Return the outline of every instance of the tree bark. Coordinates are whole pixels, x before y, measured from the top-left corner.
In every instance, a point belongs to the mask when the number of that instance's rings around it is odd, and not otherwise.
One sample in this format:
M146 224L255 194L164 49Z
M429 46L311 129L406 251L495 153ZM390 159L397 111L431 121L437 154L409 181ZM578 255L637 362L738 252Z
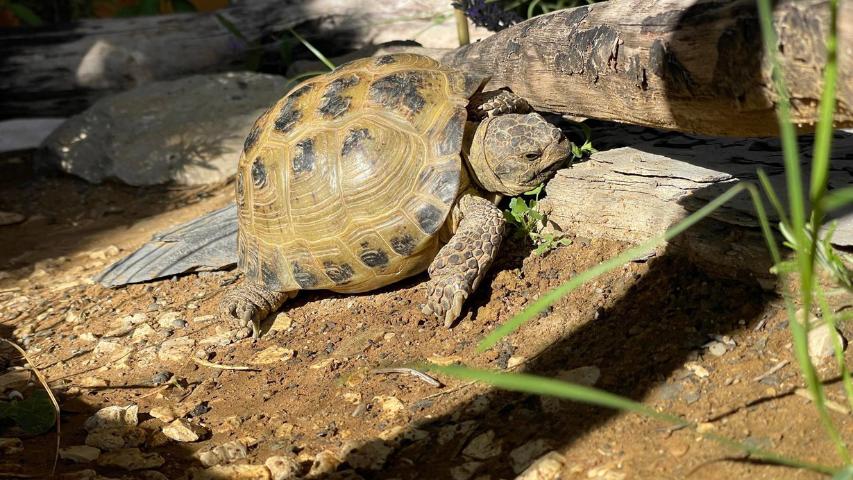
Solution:
M130 88L149 81L170 79L192 74L243 68L249 53L247 45L224 27L212 12L111 19L88 19L63 27L47 29L16 29L0 31L0 118L23 116L62 116L77 113L105 94ZM251 41L271 42L288 28L311 22L314 29L305 35L313 41L331 42L326 53L333 54L374 43L400 39L412 39L445 47L455 45L456 32L449 3L443 0L385 0L250 0L218 12ZM489 33L482 29L473 29L473 38L482 38Z
M486 39L443 55L441 60L462 69L492 76L491 86L511 88L538 109L564 114L710 135L733 136L761 136L778 134L773 107L778 98L771 85L770 66L763 49L755 0L614 0L544 15L512 27ZM814 122L821 89L829 15L828 2L823 0L776 1L774 23L781 39L777 47L793 104L792 120L807 131ZM853 125L853 6L853 2L839 2L838 31L838 85L836 123L843 127Z

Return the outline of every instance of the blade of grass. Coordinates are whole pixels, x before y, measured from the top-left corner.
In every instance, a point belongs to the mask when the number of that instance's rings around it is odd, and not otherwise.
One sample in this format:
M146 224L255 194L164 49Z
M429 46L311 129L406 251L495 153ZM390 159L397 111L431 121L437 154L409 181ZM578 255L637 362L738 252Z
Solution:
M503 389L539 395L545 395L608 408L635 413L681 427L686 427L696 431L696 424L681 417L658 411L643 404L614 394L593 388L527 374L497 372L460 366L446 366L428 365L426 369L462 379L478 381ZM773 463L831 475L839 470L828 466L782 456L711 433L700 433L700 435L730 447L749 453L752 458Z
M313 54L323 63L331 70L333 70L337 67L324 55L318 50L309 42L301 36L294 30L292 28L288 28L288 31L298 40Z
M813 208L818 209L820 201L825 194L828 180L830 149L832 138L837 72L837 0L829 0L830 11L829 30L826 42L826 62L823 79L823 88L819 108L818 120L814 137L814 145L811 176L810 196L813 203ZM820 221L820 217L815 220Z
M853 187L848 186L828 192L821 200L822 207L827 213L840 208L853 204Z
M835 357L841 373L842 378L842 382L851 410L853 410L853 379L851 379L850 373L845 361L843 347L837 328L837 323L834 312L833 313L820 286L816 290L817 300L823 313L823 317L831 331L831 336Z
M772 206L773 206L781 222L786 226L790 226L790 222L783 206L777 195L773 186L763 169L759 168L756 172L758 176L759 182Z

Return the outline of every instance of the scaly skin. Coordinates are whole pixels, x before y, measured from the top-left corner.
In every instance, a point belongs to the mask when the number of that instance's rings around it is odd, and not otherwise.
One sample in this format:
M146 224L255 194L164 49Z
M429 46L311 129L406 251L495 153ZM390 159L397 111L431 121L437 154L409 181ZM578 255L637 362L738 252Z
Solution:
M455 234L447 244L441 248L427 271L431 278L427 302L422 309L423 314L434 315L443 320L446 327L451 326L460 316L464 302L475 290L485 276L501 244L505 230L505 221L501 211L490 201L474 195L466 194L458 201L462 218Z
M507 90L493 90L474 94L470 100L468 107L469 117L475 120L481 120L482 118L511 113L527 113L531 111L530 106L526 100Z
M236 337L245 338L250 334L255 338L259 337L260 322L269 315L277 311L285 301L295 296L297 291L287 291L283 292L270 290L265 286L244 281L241 285L229 289L219 304L221 315L225 321L233 325L237 330Z

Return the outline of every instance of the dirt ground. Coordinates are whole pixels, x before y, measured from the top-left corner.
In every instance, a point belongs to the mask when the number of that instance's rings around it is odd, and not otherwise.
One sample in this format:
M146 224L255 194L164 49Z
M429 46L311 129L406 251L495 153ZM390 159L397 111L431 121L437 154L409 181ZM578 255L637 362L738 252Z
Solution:
M25 346L35 366L47 377L61 401L61 446L84 445L84 421L102 406L138 405L142 451L158 453L165 461L156 474L60 460L59 473L91 469L109 478L185 478L203 468L195 453L239 439L248 445L247 456L235 464L261 464L273 454L297 459L306 473L319 452L331 451L342 461L337 474L321 473L318 478L362 478L510 479L549 450L562 455L561 478L623 479L818 478L807 471L761 464L692 432L641 417L564 401L506 392L438 375L440 388L412 376L373 371L428 360L580 380L704 424L704 429L783 454L832 465L839 463L809 400L793 393L801 384L780 299L745 280L711 278L685 260L660 251L653 259L629 264L578 289L492 350L477 354L475 343L542 293L627 247L617 242L580 238L540 258L523 241L511 240L468 307L464 319L451 330L418 312L425 295L425 275L371 294L347 296L317 292L298 295L266 328L274 328L256 341L229 342L227 330L213 316L226 285L240 280L237 271L194 274L111 290L92 283L90 276L147 241L153 233L230 202L231 186L202 189L133 188L109 184L94 186L69 177L45 178L30 173L26 157L0 159L0 210L25 215L23 223L0 227L0 335ZM48 476L54 454L55 432L28 438L11 429L3 437L23 437L24 451L0 457L0 477L28 474L40 479ZM163 422L148 415L154 407L170 407L207 431L200 442L173 442L160 433ZM853 424L848 414L831 412L844 437L853 438ZM197 363L195 357L218 365L253 365L254 371L225 370ZM28 395L39 386L32 379L6 385ZM829 386L829 398L845 405L840 383ZM14 367L25 363L5 350ZM832 378L832 367L824 365L822 373Z

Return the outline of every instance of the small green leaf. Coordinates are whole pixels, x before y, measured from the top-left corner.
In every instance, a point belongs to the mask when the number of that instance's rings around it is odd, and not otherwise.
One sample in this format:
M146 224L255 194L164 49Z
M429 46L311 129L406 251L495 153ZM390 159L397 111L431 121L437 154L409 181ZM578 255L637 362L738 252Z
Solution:
M44 25L43 20L34 12L28 7L24 5L16 3L8 3L6 6L11 10L13 14L28 26L36 27Z
M239 30L237 26L221 14L217 13L216 12L215 17L221 25L233 35L247 44L250 43L249 39Z
M540 184L540 185L533 189L524 193L524 195L530 196L534 196L539 195L542 190L544 186L544 184Z
M43 391L37 391L27 398L23 400L3 404L4 406L3 416L13 421L25 431L30 434L37 435L49 431L53 426L55 422L55 414L54 407L47 393Z

